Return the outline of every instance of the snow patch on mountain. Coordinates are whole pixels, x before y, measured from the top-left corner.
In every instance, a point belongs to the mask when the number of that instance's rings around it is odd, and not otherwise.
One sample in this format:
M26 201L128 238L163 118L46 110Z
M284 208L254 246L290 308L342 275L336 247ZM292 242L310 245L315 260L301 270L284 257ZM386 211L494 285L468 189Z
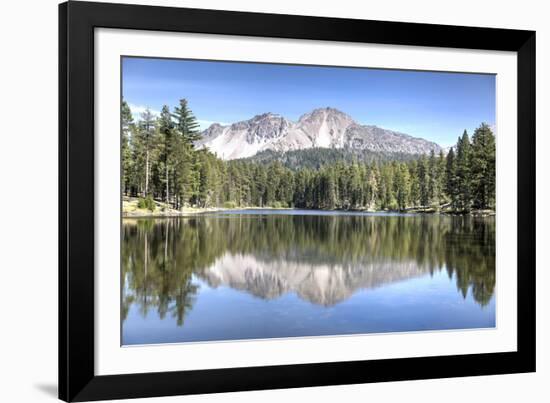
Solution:
M375 126L359 125L348 115L336 109L328 107L316 109L301 116L297 122L293 122L277 114L269 113L258 115L249 120L239 122L229 125L213 124L203 132L203 138L196 143L197 148L207 148L217 154L221 158L226 160L251 157L264 150L270 150L281 152L319 147L324 148L343 148L384 152L395 152L413 154L426 154L432 151L439 152L442 148L435 143Z

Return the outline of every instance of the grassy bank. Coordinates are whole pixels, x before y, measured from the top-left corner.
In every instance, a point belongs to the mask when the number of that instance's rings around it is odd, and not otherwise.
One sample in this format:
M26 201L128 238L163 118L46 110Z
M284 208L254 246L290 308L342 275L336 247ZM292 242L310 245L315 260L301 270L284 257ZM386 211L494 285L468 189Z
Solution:
M184 207L178 210L167 204L162 202L151 200L149 208L143 206L139 198L127 197L123 197L123 217L173 217L194 215L212 212L239 210L260 210L286 209L291 210L294 208L282 207L256 207L252 206L244 207L210 207L206 208L192 207ZM345 210L338 209L329 211L342 211L376 213L386 212L390 213L427 214L462 215L480 216L483 217L496 215L494 210L472 210L468 212L454 210L446 206L440 208L430 207L417 207L408 209L404 211L394 210L353 209ZM328 210L319 210L323 212Z
M247 207L209 207L205 208L193 207L184 207L180 209L176 209L166 203L153 200L152 199L150 208L144 207L138 198L124 196L122 208L123 217L171 217L195 215L212 212L238 210L246 210L261 209L265 210L282 209L290 209L292 208L278 207L255 207L251 206Z

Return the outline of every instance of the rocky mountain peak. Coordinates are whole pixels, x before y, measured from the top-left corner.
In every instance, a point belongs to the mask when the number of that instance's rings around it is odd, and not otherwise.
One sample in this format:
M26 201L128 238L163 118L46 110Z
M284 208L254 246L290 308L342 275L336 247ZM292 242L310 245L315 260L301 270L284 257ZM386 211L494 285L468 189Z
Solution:
M281 115L275 113L269 112L265 113L263 113L255 116L250 120L253 121L262 121L274 119L282 119Z
M203 132L203 138L196 143L197 147L206 147L222 158L227 159L247 158L253 156L259 152L269 150L280 152L313 148L327 148L363 150L392 153L419 154L427 154L432 150L438 153L441 147L435 143L422 139L374 126L366 126L357 124L349 115L337 109L329 107L315 109L301 116L297 122L293 122L278 114L270 112L257 115L250 119L225 126L214 124Z
M304 114L299 118L298 122L302 122L314 120L321 120L325 119L330 120L339 120L353 122L353 120L350 116L343 112L335 108L329 107L322 108L317 108L308 113Z
M311 112L301 116L298 122L299 129L306 134L311 141L313 147L336 148L342 148L345 132L350 125L355 124L354 120L348 115L334 108L328 107L315 109Z

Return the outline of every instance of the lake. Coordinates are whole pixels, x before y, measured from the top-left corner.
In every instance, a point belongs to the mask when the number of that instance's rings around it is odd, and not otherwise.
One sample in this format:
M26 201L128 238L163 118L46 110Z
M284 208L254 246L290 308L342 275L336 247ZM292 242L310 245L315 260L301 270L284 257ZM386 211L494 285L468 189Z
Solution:
M174 218L123 218L122 229L122 286L121 305L123 345L372 333L495 327L495 218L488 217L331 212L303 210L238 210Z

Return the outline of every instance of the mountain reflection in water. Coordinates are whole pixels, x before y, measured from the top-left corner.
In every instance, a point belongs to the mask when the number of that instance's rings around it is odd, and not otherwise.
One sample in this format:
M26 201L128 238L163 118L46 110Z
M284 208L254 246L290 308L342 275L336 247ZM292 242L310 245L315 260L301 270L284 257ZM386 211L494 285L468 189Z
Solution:
M221 285L248 292L253 295L265 299L273 299L289 292L294 292L302 299L319 305L330 306L342 301L349 297L356 291L362 288L373 288L381 285L422 275L428 272L428 267L421 268L414 261L398 262L393 263L389 261L340 264L303 263L284 259L263 259L250 255L235 255L226 253L209 268L198 276L206 280L209 286L214 287Z
M205 340L306 335L324 334L337 334L378 331L437 329L439 318L431 324L426 301L432 304L450 300L449 306L466 304L447 312L449 317L441 328L494 327L495 247L495 218L435 216L340 214L321 215L251 214L223 214L219 213L186 218L142 219L123 219L122 265L123 293L122 298L123 344L172 341ZM415 285L409 304L415 304L420 325L394 317L402 302L398 294L384 293L385 323L373 327L366 324L364 329L356 323L346 328L351 316L357 322L357 317L339 307L359 294L388 289L391 285L424 278L443 279L442 274L455 286L436 292L430 291L430 284ZM303 324L324 310L332 315L334 324L318 315L309 330L296 331L282 327L267 331L265 327L239 331L228 331L207 321L206 316L230 310L233 303L235 307L232 317L253 316L261 321L262 312L287 317L280 323ZM186 323L195 306L202 318ZM452 324L453 310L463 309L460 321ZM144 324L155 320L154 332ZM192 333L197 335L186 337L185 331Z

